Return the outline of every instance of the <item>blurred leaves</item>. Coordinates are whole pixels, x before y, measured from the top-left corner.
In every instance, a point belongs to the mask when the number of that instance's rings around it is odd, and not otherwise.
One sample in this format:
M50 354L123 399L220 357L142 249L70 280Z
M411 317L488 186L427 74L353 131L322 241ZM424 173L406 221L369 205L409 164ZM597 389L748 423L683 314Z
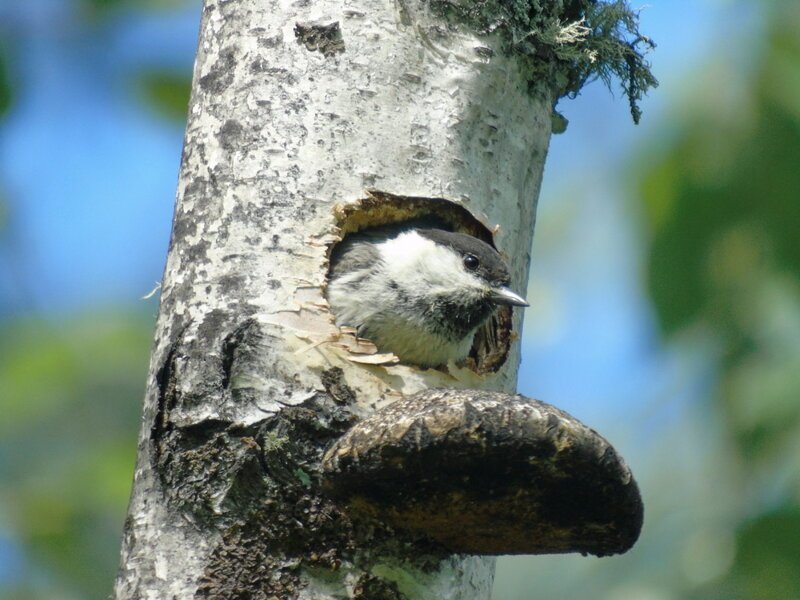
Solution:
M2 118L11 106L12 98L12 92L7 63L6 53L2 45L0 43L0 118Z
M187 73L162 70L150 70L138 74L137 85L145 102L160 115L169 119L182 121L186 119L191 89L191 72Z
M766 37L752 73L743 65L733 65L734 77L726 76L724 64L709 71L705 104L694 105L670 148L648 167L642 186L646 218L651 237L647 271L649 288L663 330L669 335L692 329L696 335L713 335L720 351L716 408L727 425L729 437L738 451L741 492L752 512L740 516L745 523L736 539L736 563L718 585L732 598L800 598L800 13L795 2L764 3L767 14ZM710 591L703 597L719 597Z
M0 574L0 598L95 599L108 598L118 565L121 534L132 481L152 330L152 316L120 310L110 313L96 310L84 316L57 314L45 319L4 314L0 320ZM183 5L186 0L79 0L58 14L86 21L93 26L111 32L118 18L126 18L125 13ZM188 101L188 78L155 71L142 77L141 94L169 117L184 118ZM23 84L31 83L26 45L10 46L11 36L0 39L0 121L17 97L17 76ZM9 218L10 206L4 200L0 188L0 241L17 240L19 221ZM33 2L26 10L41 20L49 11ZM0 250L13 257L18 248L6 243ZM38 277L36 272L26 272L23 277Z
M800 555L800 509L794 508L767 514L746 525L742 530L739 537L740 550L737 555L734 567L734 575L735 586L745 598L764 600L783 600L800 597L800 570L797 566Z
M800 75L800 11L778 3L773 6L765 49L745 96L734 109L691 116L671 149L650 169L644 179L643 192L652 239L648 271L650 292L665 332L672 333L699 322L711 327L722 347L722 398L733 432L745 456L751 459L773 459L782 452L781 439L800 437L800 381L797 374L800 363L800 167ZM795 468L800 481L800 457Z
M148 317L125 314L95 315L53 324L37 320L16 321L0 328L0 411L0 480L13 483L0 489L0 515L8 516L12 539L26 548L25 554L38 568L59 576L55 586L70 591L80 598L106 598L117 567L120 537L132 476L152 325Z
M708 110L689 116L676 143L645 176L643 191L652 238L648 271L650 291L665 331L670 334L700 318L710 318L714 326L731 327L729 294L749 288L749 277L768 267L800 277L800 244L797 233L800 229L800 155L800 16L788 5L782 12L775 8L767 42L756 74L738 108L727 110L715 95ZM711 85L728 85L724 76Z

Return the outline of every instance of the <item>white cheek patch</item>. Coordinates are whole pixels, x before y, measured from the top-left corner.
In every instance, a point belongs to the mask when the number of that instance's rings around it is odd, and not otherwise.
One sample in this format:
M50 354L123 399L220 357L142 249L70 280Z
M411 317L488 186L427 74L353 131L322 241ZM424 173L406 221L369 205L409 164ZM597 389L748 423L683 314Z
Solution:
M474 275L466 271L463 265L461 256L454 251L414 232L411 230L381 244L379 248L388 275L398 281L402 281L408 287L418 286L419 293L451 293L455 290L482 292L486 286Z

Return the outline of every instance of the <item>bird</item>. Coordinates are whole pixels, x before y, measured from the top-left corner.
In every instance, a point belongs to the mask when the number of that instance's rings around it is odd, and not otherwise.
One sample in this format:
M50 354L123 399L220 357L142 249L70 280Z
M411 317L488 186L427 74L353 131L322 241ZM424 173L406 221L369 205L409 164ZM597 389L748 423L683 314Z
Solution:
M528 302L508 287L511 279L506 263L494 247L473 236L443 228L413 227L382 227L351 234L334 247L331 256L327 290L327 299L337 325L355 328L357 337L369 339L382 352L392 352L402 362L424 367L439 367L451 361L460 362L468 356L476 332L501 305L528 307Z

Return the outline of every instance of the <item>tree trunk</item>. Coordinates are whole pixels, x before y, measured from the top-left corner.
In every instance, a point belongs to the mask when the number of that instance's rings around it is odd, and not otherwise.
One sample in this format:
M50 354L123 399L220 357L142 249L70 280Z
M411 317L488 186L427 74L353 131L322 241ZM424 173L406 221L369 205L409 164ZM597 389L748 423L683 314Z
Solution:
M494 559L456 555L419 535L396 531L379 522L353 517L320 491L321 454L354 423L396 399L431 387L515 390L521 316L499 318L468 363L430 371L394 363L335 327L324 298L328 254L342 235L359 228L436 212L450 226L487 237L509 258L515 289L525 289L538 191L550 134L552 105L564 86L531 77L530 58L513 52L504 36L453 22L445 2L365 0L284 3L273 0L205 0L170 248L164 278L135 474L115 598L489 598Z

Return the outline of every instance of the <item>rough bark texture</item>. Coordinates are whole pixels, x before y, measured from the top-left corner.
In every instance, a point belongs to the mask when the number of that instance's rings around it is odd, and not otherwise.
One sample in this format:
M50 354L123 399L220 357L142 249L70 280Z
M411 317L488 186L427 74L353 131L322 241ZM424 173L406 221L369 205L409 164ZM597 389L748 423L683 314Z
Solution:
M514 288L525 289L537 197L550 131L553 96L546 82L532 80L500 36L452 28L421 1L367 0L284 3L273 0L205 0L171 244L164 277L134 483L115 594L118 599L137 598L488 598L493 576L493 559L458 556L418 534L398 532L366 518L353 520L321 491L321 458L325 449L361 418L403 396L433 387L514 390L519 355L514 343L502 364L482 374L465 365L424 371L403 365L364 365L349 339L334 326L323 297L328 253L343 231L342 207L356 206L369 189L402 196L445 198L472 212L493 234L496 246L510 258ZM520 331L521 318L515 314L511 333Z

